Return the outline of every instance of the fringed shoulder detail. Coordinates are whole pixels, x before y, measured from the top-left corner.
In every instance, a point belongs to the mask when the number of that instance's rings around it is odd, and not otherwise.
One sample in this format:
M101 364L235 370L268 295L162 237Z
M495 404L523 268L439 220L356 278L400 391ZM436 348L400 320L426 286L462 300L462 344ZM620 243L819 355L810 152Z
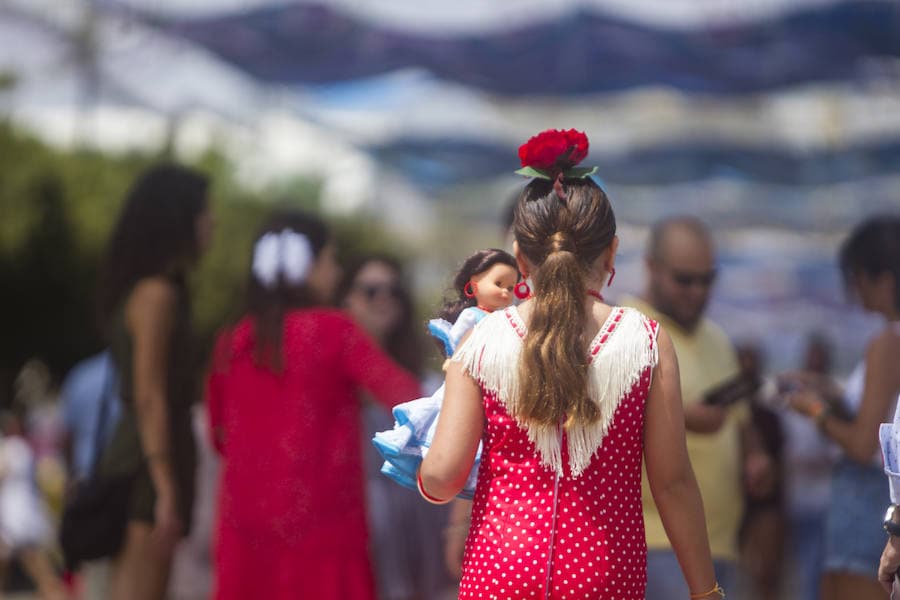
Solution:
M508 412L512 413L514 399L518 397L517 365L522 346L522 338L525 332L522 324L512 312L514 308L508 308L502 311L496 311L485 317L475 325L469 337L459 348L451 359L461 364L464 370L478 382L484 390L495 392L500 396Z
M600 418L597 423L587 426L572 426L567 431L570 469L576 477L587 468L612 424L615 412L620 403L639 381L647 369L655 367L658 361L658 350L656 340L658 325L633 308L614 308L614 314L601 331L591 348L588 388L589 393L600 409Z
M609 430L618 405L639 381L647 368L653 368L658 362L657 334L659 325L633 308L616 307L590 345L588 392L600 409L600 419L591 425L573 425L566 429L570 472L577 477L587 468ZM516 413L518 394L518 361L526 328L513 307L494 313L482 320L452 359L462 365L465 371L478 381L484 391L493 392L511 415ZM535 425L519 421L540 454L543 465L564 474L559 427Z

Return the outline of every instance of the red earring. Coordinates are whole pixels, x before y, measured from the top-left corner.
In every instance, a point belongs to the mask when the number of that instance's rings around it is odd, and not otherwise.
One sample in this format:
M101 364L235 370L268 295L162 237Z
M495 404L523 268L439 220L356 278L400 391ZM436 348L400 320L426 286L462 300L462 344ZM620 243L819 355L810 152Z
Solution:
M464 295L468 298L474 298L477 292L477 284L471 280L467 282L463 289Z
M611 286L615 276L616 272L616 271L615 267L612 267L610 271L610 276L607 285L608 287Z
M531 291L527 281L523 280L515 285L514 289L514 293L517 298L521 300L524 300L531 297Z

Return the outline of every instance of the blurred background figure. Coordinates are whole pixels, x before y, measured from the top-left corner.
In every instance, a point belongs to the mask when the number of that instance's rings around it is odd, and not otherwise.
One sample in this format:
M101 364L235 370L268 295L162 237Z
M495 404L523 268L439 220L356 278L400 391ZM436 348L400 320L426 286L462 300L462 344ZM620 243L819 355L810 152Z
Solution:
M363 394L363 449L373 564L381 600L438 600L445 597L451 587L451 581L444 566L441 542L442 532L447 520L448 508L422 502L416 493L403 488L379 472L383 461L371 443L372 433L393 427L392 415ZM346 273L338 301L396 362L422 379L422 396L432 393L441 383L439 378L423 369L424 358L430 354L423 348L421 332L425 326L415 318L413 302L399 261L386 255L368 254L357 258Z
M420 394L419 380L392 361L347 314L327 307L334 296L341 274L335 258L336 245L324 222L310 214L294 211L274 214L264 226L254 246L243 315L218 337L208 384L208 406L211 436L222 459L216 522L214 598L242 600L249 598L284 599L363 600L376 598L371 567L363 467L360 391L366 390L387 409Z
M738 590L739 573L738 554L738 532L744 513L745 486L754 495L765 493L771 483L771 462L753 425L747 404L734 403L740 396L710 394L728 382L741 385L737 356L725 333L704 315L719 269L711 234L701 221L688 217L674 217L657 223L650 236L646 253L647 278L645 292L641 298L625 297L621 303L638 309L661 323L671 336L679 361L689 454L703 498L711 549L719 582L727 590ZM648 549L647 600L664 600L687 595L688 591L644 477L644 515Z
M731 386L731 390L740 390L741 396L740 401L746 402L749 408L753 426L759 437L761 450L767 455L772 471L772 484L761 488L747 481L744 493L745 511L738 535L741 567L746 579L744 597L762 600L777 600L780 596L784 571L784 553L786 522L784 495L784 432L780 415L772 408L771 389L763 385L765 374L765 363L759 346L753 343L743 343L737 349L740 381L747 383L746 388Z
M884 545L884 535L878 517L891 502L884 472L878 434L879 424L892 421L900 393L900 371L897 366L900 350L900 214L870 218L857 226L842 245L839 260L848 290L865 309L883 317L882 328L870 341L866 353L846 384L845 400L849 414L840 414L831 389L818 378L800 375L791 380L799 389L789 393L788 398L795 409L813 420L822 434L836 443L843 452L833 473L831 506L827 517L822 597L831 600L853 597L862 600L883 598L885 593L880 584L872 575L872 565L878 565Z
M821 434L810 420L781 404L776 404L784 431L784 481L789 531L787 535L786 597L801 600L820 600L820 579L823 565L826 515L830 500L831 473L839 452L834 444ZM800 370L813 375L828 389L837 390L837 384L833 378L832 345L824 334L818 332L808 335L801 360Z
M48 552L53 545L53 531L48 513L36 486L34 454L25 438L20 417L9 412L2 415L3 438L0 442L0 539L5 568L10 558L17 558L37 588L40 597L49 600L62 600L68 597L62 582Z
M22 418L23 433L34 453L35 469L35 477L40 492L54 515L59 514L62 504L66 476L63 453L64 447L64 430L58 391L55 386L50 370L42 360L30 360L23 367L16 381L16 396L12 407Z
M2 563L0 577L5 582L12 559L16 560L36 587L39 597L50 600L62 600L68 597L51 553L55 546L51 515L37 481L38 470L36 456L25 427L27 408L48 405L51 393L46 366L37 361L28 361L16 379L16 393L12 409L0 413L0 512L0 556Z
M145 171L132 185L108 245L100 295L100 307L119 379L118 391L123 407L113 437L102 453L98 471L100 477L129 478L131 488L123 546L113 562L110 596L114 600L162 599L166 596L172 560L178 541L190 531L195 485L196 452L190 411L197 398L197 373L187 277L210 244L212 231L207 178L195 170L163 163Z

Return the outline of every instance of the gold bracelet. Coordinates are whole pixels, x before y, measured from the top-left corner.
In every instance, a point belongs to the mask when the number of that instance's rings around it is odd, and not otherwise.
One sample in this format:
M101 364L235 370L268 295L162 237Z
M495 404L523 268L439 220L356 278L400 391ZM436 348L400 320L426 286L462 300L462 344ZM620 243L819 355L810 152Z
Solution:
M705 593L693 594L690 595L690 600L700 600L716 592L722 600L726 597L724 589L719 585L717 580L713 588Z

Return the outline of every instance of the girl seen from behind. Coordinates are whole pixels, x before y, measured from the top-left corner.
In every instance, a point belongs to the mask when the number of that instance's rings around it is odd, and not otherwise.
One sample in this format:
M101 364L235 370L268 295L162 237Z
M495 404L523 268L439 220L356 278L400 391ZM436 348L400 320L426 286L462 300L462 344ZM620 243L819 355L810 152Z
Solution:
M515 210L515 252L521 274L533 281L533 299L485 317L454 356L448 368L444 403L434 442L420 469L419 484L422 495L434 503L449 500L463 488L480 440L484 442L460 587L459 598L643 598L646 581L646 556L641 507L641 464L643 456L654 495L694 599L721 598L712 565L700 494L687 456L677 363L668 335L654 322L633 309L609 307L599 293L612 275L616 249L615 218L604 191L576 166L587 153L588 139L578 131L546 131L519 149L525 173L533 178L521 195Z
M335 259L335 246L324 223L311 215L293 212L273 215L255 242L243 316L217 339L208 386L208 408L213 441L222 459L214 549L216 567L214 593L216 599L266 598L270 600L301 598L360 600L375 598L368 548L362 464L359 391L364 390L387 408L419 395L418 380L395 364L347 314L327 307L341 275Z

